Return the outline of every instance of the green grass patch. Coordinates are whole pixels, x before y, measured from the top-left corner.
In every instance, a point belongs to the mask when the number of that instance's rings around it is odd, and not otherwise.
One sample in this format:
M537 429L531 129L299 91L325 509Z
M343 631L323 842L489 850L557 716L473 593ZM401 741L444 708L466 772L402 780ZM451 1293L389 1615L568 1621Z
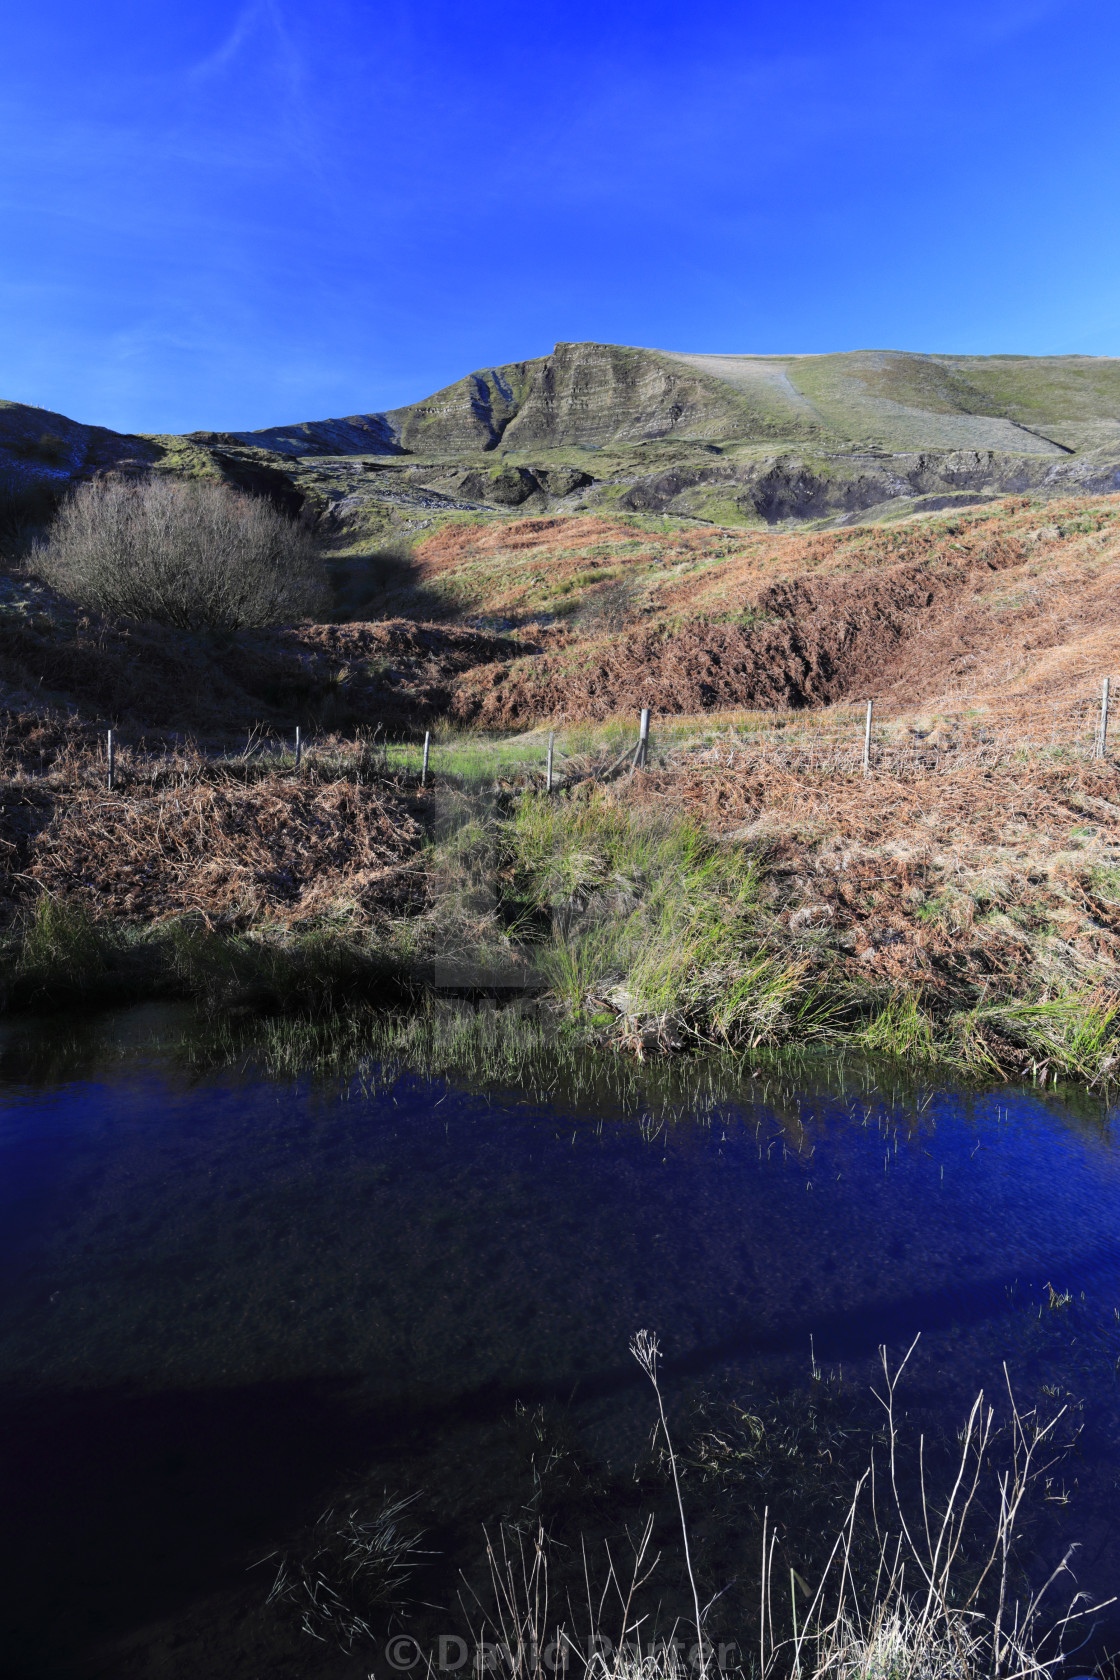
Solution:
M806 962L761 948L757 869L750 857L718 847L700 825L678 817L656 817L598 796L582 803L521 798L512 813L508 833L509 865L519 898L548 912L553 935L540 963L554 994L576 1017L590 1022L601 1016L601 998L612 1004L622 1019L662 1023L666 1034L686 1041L752 1045L822 1031L831 1012L808 977Z

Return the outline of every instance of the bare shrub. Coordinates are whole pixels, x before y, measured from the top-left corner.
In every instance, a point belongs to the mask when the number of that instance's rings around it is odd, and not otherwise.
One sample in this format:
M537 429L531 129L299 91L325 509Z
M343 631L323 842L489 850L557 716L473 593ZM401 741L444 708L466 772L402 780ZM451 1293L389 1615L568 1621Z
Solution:
M54 588L85 606L113 616L157 622L182 630L231 629L297 621L314 615L326 603L326 578L311 534L262 499L235 490L217 480L152 477L140 481L108 478L81 485L65 502L33 561L35 569Z
M584 599L572 618L584 634L596 635L610 631L620 631L631 626L633 621L639 614L643 593L642 583L638 579L624 577L598 587Z

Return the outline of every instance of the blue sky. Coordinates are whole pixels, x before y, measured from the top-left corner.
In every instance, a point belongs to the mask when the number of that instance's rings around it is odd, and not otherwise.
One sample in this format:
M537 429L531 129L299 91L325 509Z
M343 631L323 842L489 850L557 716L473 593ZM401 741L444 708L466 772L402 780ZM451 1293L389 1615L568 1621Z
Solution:
M875 346L946 351L1120 354L1120 241L1117 236L1120 8L1094 0L908 0L595 3L373 4L352 0L199 0L174 8L125 0L8 7L0 72L0 394L129 431L246 427L378 409L418 398L476 367L546 353L557 339L593 339L695 351L817 351Z

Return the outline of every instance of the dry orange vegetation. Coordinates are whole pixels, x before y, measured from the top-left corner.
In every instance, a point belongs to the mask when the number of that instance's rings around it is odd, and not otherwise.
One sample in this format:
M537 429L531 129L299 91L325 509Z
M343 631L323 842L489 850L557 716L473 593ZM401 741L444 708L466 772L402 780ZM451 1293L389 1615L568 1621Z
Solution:
M156 792L134 788L109 797L103 788L70 789L61 797L27 789L22 812L8 800L8 833L1 842L7 862L23 861L22 882L29 887L86 901L98 915L145 922L194 913L211 926L244 927L263 917L292 925L345 907L354 921L386 908L403 909L418 891L409 862L423 834L407 799L349 782L272 778L248 786L229 779L192 780Z
M479 937L500 945L507 933L500 898L519 865L518 812L555 813L555 845L573 848L571 865L539 858L540 880L524 891L538 936L551 925L556 882L601 868L607 896L625 879L638 907L656 898L660 876L607 857L632 822L637 859L643 822L670 826L689 813L730 847L728 869L741 886L756 869L761 899L710 984L718 1000L749 949L851 999L853 1026L897 994L944 1018L1014 1000L1057 1000L1076 1017L1084 995L1107 1026L1120 954L1120 770L1087 755L1100 676L1120 669L1120 497L1038 506L1021 497L944 519L824 532L647 529L627 519L553 518L445 527L421 544L409 586L432 619L310 625L205 644L152 627L105 624L41 604L0 619L0 674L8 683L0 822L5 920L19 930L32 905L76 900L104 919L141 926L181 919L281 942L318 927L376 945L413 917L401 949L443 938L432 919L445 888L427 794L352 736L377 721L399 732L445 718L497 728L634 713L698 717L674 744L667 721L653 730L658 763L623 784L599 785L619 746L609 731L582 730L585 782L571 736L561 738L568 792L551 805L516 798L517 776L480 844L494 913ZM298 780L279 762L236 761L229 740L261 716L267 724L311 718L323 746ZM971 1022L989 1066L1038 1070L1048 1055L1014 1025ZM874 694L885 722L870 776L860 775L853 698ZM106 718L124 722L120 787L106 794L101 733ZM210 737L205 750L167 740L171 727ZM1104 1068L1105 1050L1093 1062L1055 1051L1055 1066ZM464 887L464 927L478 919Z
M963 697L995 703L1069 695L1120 664L1120 497L1040 504L1021 497L946 518L928 518L893 527L814 532L647 531L630 524L591 518L524 520L500 528L446 528L419 546L420 576L481 615L505 616L540 638L542 653L484 665L455 679L451 710L462 721L503 728L551 718L602 717L648 704L657 711L688 713L733 706L795 707L869 693L897 703L959 705Z
M1113 981L1119 952L1120 772L1113 763L1096 761L1003 763L985 767L948 762L940 772L905 775L877 769L870 777L815 771L746 751L706 753L709 763L672 765L641 778L634 797L694 815L719 834L764 859L771 898L784 926L794 934L838 933L852 963L864 976L945 989L968 977L1013 987L1018 969L1062 983Z
M1038 504L1021 497L949 517L824 532L645 528L641 521L577 516L447 525L425 539L391 598L392 618L241 634L211 645L153 626L114 624L52 607L48 598L0 615L0 690L17 733L33 715L46 735L66 712L127 726L134 734L171 729L227 736L262 722L274 727L421 726L435 719L496 729L607 716L646 705L666 715L735 708L797 709L870 694L897 705L1017 704L1079 693L1120 664L1120 497Z

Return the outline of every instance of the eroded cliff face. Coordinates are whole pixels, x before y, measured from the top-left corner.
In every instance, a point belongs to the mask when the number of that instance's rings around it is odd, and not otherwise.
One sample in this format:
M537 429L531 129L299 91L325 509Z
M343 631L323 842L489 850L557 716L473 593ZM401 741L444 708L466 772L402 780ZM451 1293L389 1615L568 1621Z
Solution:
M243 443L291 454L361 453L470 454L501 448L515 452L635 445L655 439L833 449L854 454L987 453L1048 457L1120 448L1120 358L927 357L892 350L812 356L703 355L588 342L560 342L549 355L477 371L422 400L391 411L235 434Z
M749 417L734 391L715 380L648 350L584 343L562 343L537 366L523 404L506 429L504 447L519 451L602 447L614 443L630 443L657 438L741 438L750 434Z
M487 453L501 444L506 429L518 413L539 372L543 359L477 371L421 402L392 411L385 416L400 448L410 453L445 455Z
M291 459L322 456L385 455L415 454L441 456L473 455L496 449L510 420L516 415L530 387L533 375L543 359L476 371L422 401L389 411L237 432L190 434L194 440L256 447Z
M1110 454L1085 457L1020 455L988 450L890 455L813 456L789 453L742 462L730 461L703 466L679 466L639 478L618 499L623 510L712 519L717 522L763 521L767 524L829 520L839 523L870 513L879 518L893 511L935 511L943 506L1028 491L1049 494L1110 494L1120 487L1120 459Z
M422 401L389 411L249 431L193 433L187 437L129 438L22 405L0 404L0 496L56 500L73 481L107 470L212 473L258 493L356 543L405 540L438 515L623 511L724 525L841 524L907 515L1017 492L1093 495L1120 488L1120 361L1107 358L945 358L876 351L809 357L694 355L613 345L562 342L549 355L475 371Z
M306 473L314 456L380 455L400 460L400 471L380 477L378 491L389 507L423 500L426 508L549 511L599 507L726 524L841 522L919 512L1015 492L1100 494L1116 489L1120 468L1119 365L1105 359L1018 360L970 358L964 371L951 359L878 352L782 358L690 355L613 345L562 342L547 356L474 373L421 402L386 413L238 437L303 454ZM1077 415L1078 448L1061 417L1067 407ZM995 442L995 447L953 447L957 440ZM928 435L930 448L908 446Z
M500 447L512 451L597 448L663 437L706 438L748 438L756 432L750 405L734 387L661 352L595 343L561 343L546 357L478 370L420 402L387 412L234 434L239 441L291 455L362 453L453 455L485 453Z

